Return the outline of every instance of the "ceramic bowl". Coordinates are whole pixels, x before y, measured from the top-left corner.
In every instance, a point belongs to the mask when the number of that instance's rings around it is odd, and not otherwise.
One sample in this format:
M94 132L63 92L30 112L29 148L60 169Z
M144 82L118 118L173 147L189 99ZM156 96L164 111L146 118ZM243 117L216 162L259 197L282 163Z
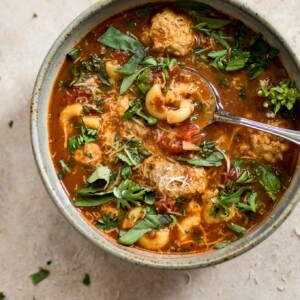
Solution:
M61 33L49 51L39 71L33 92L31 116L31 133L34 156L43 182L50 196L58 208L69 222L82 234L91 241L101 248L119 257L134 263L154 267L174 269L183 269L210 266L230 259L252 248L266 238L280 225L293 209L300 195L300 160L298 159L297 166L290 186L280 201L262 223L244 237L223 249L203 254L188 254L166 255L152 253L122 246L96 231L86 222L72 205L59 181L51 159L49 148L47 122L49 101L55 80L68 52L91 30L99 23L121 11L140 5L146 4L149 0L105 0L99 2L82 13ZM256 32L261 32L272 46L280 50L280 57L291 78L294 78L298 86L300 85L300 65L292 49L276 30L267 21L264 17L255 12L247 5L243 4L242 0L201 0L202 3L208 4L220 11L239 19Z

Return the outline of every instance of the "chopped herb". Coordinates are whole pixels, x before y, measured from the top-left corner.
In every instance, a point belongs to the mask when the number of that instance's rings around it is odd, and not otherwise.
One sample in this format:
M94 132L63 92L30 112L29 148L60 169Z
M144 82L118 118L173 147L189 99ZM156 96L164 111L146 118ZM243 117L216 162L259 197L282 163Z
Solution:
M225 69L225 71L236 71L244 68L247 61L249 57L250 53L251 52L242 52L240 55L230 60L227 65Z
M12 121L11 119L8 124L9 127L12 128L14 123L13 119Z
M195 241L196 243L200 243L202 239L200 238L196 238Z
M143 112L142 106L141 106L140 102L134 101L135 100L131 101L129 108L126 110L124 114L121 118L123 119L136 117L136 116L140 117L144 119L148 125L154 125L157 123L157 119L156 119L151 116L150 116Z
M46 262L47 265L51 265L52 261L50 260Z
M89 115L90 113L90 111L86 105L82 105L83 110L85 114Z
M196 16L196 21L201 24L205 23L207 27L211 29L220 29L225 26L231 23L231 20L221 19L212 18L208 18L200 16Z
M116 215L112 215L110 211L108 214L105 213L102 218L101 220L100 218L95 226L100 229L104 231L108 231L112 229L117 227L119 222L119 220L117 216Z
M217 167L222 165L222 161L224 158L223 154L220 152L213 152L212 154L205 159L195 157L190 159L180 157L176 159L180 161L184 161L188 163L196 166L211 167Z
M71 81L59 80L58 85L61 89L61 87L69 88L71 85Z
M243 227L233 223L231 223L227 225L229 229L230 229L239 234L245 233L246 229L246 228Z
M81 53L81 49L74 49L68 53L67 56L69 58L73 61L74 61L79 57Z
M0 292L0 300L1 300L5 299L5 295L4 292Z
M266 101L262 104L266 108L272 108L276 115L280 110L286 109L290 112L294 107L295 103L300 100L300 92L296 86L295 82L288 79L284 79L276 86L265 86L261 85L260 89L258 91L258 96L266 98Z
M32 18L37 18L39 16L35 13L33 13Z
M38 272L31 275L30 276L33 284L36 285L43 280L49 276L50 272L48 270L41 268L40 267Z
M93 158L92 153L88 151L89 152L86 152L84 153L86 157L90 158L91 160Z
M65 174L65 172L71 173L71 171L69 167L67 165L63 160L60 160L59 162L62 168L62 173Z
M155 201L155 198L154 193L148 193L145 195L144 202L149 205L153 205Z
M98 136L97 130L92 129L88 127L82 122L81 126L80 124L81 131L81 135L73 136L68 139L68 150L71 154L72 153L77 149L81 147L85 144L87 144L95 141L99 139L99 134Z
M123 161L129 165L127 166L137 166L140 164L141 160L141 159L136 148L129 148L131 149L126 149L117 155L118 159L122 160Z
M229 242L223 242L221 243L216 243L214 246L215 249L217 250L225 248L227 245L228 247Z
M117 207L118 210L121 206L123 208L130 209L131 208L131 204L138 206L140 206L140 201L143 200L145 194L146 194L147 190L143 187L136 183L128 179L124 180L126 181L121 182L121 183L118 187L114 188L113 193L116 199Z
M249 79L253 79L259 76L265 69L269 67L271 60L275 58L279 52L276 48L272 48L263 40L262 36L258 34L258 35L254 36L250 42L250 51L249 49L250 54L248 60L246 64L246 69L249 73Z
M122 231L120 232L120 236L118 240L119 243L126 245L131 245L135 243L138 239L148 232L152 230L157 230L161 228L163 226L171 224L173 220L170 216L165 214L163 215L153 215L149 214L145 216L145 218L138 222L134 227L127 231Z
M280 180L273 169L270 167L264 164L257 162L256 163L257 171L257 175L259 183L263 186L267 193L269 193L269 194L272 199L272 200L276 200L276 193L278 193L279 192L281 188L281 184Z
M89 178L88 177L87 183L95 185L96 183L99 188L99 182L102 189L105 189L109 184L111 174L111 170L108 167L104 166L99 166L92 174ZM104 181L104 185L103 183Z
M257 208L258 208L258 204L256 202L257 194L256 192L251 194L247 197L247 203L245 203L241 202L237 203L237 207L241 209L243 211L247 211L256 212Z
M124 180L130 178L132 175L132 171L130 166L128 165L126 166L124 166L121 170L121 175Z
M83 284L87 286L89 286L91 284L90 277L88 273L85 273L84 277L82 281Z

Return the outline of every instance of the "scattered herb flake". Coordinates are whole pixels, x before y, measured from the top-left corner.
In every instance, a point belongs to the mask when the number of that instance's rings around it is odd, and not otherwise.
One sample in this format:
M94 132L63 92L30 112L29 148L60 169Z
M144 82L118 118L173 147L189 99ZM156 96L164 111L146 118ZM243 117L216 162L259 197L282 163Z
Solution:
M36 285L43 280L49 276L50 272L48 270L41 268L40 267L38 272L31 275L30 276L33 284Z
M90 277L88 273L85 273L84 277L83 278L82 283L87 286L89 286L91 284Z
M14 123L13 119L12 121L11 119L8 124L9 127L12 128Z

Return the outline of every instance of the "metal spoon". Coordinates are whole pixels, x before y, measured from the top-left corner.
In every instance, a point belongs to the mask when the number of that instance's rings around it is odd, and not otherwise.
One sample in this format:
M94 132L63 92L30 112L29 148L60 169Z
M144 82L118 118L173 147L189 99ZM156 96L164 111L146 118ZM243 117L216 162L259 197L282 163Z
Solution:
M214 96L215 106L215 111L212 115L212 119L205 125L205 127L213 123L218 122L222 122L240 125L248 127L266 132L285 139L290 141L300 146L300 131L292 130L278 127L263 123L244 118L234 115L226 111L222 105L219 94L215 87L202 76L196 72L192 69L188 68L184 68L184 71L190 72L197 76L209 86Z

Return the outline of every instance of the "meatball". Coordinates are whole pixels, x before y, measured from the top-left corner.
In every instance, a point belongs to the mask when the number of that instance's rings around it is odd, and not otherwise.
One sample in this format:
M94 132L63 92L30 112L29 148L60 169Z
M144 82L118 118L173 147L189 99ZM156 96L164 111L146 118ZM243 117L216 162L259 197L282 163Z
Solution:
M192 22L187 16L180 14L175 14L172 10L168 9L164 9L161 13L156 14L151 21L151 25L149 29L146 28L141 37L142 41L147 45L149 45L149 42L153 44L152 49L158 52L172 54L178 56L184 56L190 52L193 48L195 41L191 27L192 27Z
M243 144L241 147L241 151L255 159L262 159L267 163L274 164L279 161L283 160L284 152L288 151L290 147L289 142L288 142L273 135L262 132L255 132L250 135L250 144ZM273 126L284 125L279 122L269 122Z
M160 156L152 155L143 162L141 168L141 179L148 182L150 186L154 188L157 193L165 195L172 198L177 198L181 197L186 198L193 198L194 194L199 194L205 190L207 182L205 169L198 167L193 167L183 166L179 163L170 161Z
M75 150L74 157L76 161L81 163L84 165L98 165L101 161L102 157L102 153L98 145L94 143L87 143L89 144L85 144L83 148Z

